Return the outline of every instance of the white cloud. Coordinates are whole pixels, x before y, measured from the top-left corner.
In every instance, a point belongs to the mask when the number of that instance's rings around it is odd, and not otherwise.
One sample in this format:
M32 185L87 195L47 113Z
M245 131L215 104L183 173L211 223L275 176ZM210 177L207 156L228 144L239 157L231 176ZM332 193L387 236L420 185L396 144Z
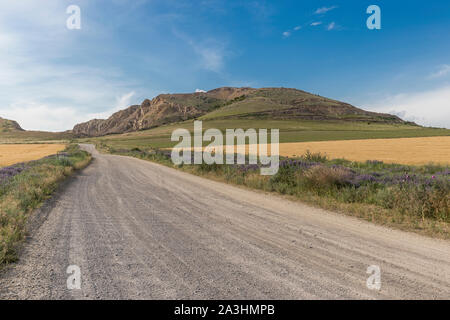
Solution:
M195 50L202 58L202 64L204 68L211 71L218 72L222 70L224 65L224 56L222 51L218 48L209 47L195 46Z
M442 77L447 75L450 74L450 65L446 65L448 64L440 66L439 70L434 73L432 73L429 77L429 79L432 79Z
M121 96L116 98L117 103L116 104L116 108L120 110L126 108L130 106L131 102L130 102L132 97L135 95L135 91L131 91L131 92L125 94Z
M324 14L332 10L337 8L339 6L332 6L330 7L322 7L317 9L314 13L317 14Z
M300 26L295 26L292 30L288 30L282 33L283 38L286 38L290 37L293 33L301 29L303 27L299 25Z
M335 22L331 22L327 27L327 31L328 29L329 31L335 29L336 25Z
M113 99L117 92L130 92L130 85L124 81L120 70L113 67L103 68L88 64L78 65L73 62L74 51L81 49L97 50L99 46L89 47L80 42L77 36L83 32L84 24L81 31L69 31L66 27L66 8L68 4L58 0L48 0L44 2L29 0L0 2L0 47L8 50L0 50L0 116L18 121L24 129L57 131L71 129L77 122L89 120L92 115L108 115L112 111L126 107L135 92ZM97 32L102 32L96 24L95 32L90 30L89 35L83 34L87 37L95 36ZM68 63L57 63L65 60L72 61Z
M223 43L211 38L200 41L196 41L189 36L177 30L173 29L173 34L188 44L200 58L199 62L199 66L204 69L218 73L220 73L223 69L225 62L226 51Z
M436 89L422 92L410 93L403 93L388 97L366 107L374 111L381 112L391 113L399 115L402 119L415 122L421 125L429 126L450 128L450 85Z
M70 107L56 107L30 101L19 101L4 109L0 109L1 116L5 118L17 121L23 129L28 130L53 131L64 131L72 127L77 123L85 121L87 115L84 115L74 108Z
M206 93L207 91L200 89L196 89L195 92L198 93Z
M72 128L76 124L93 119L105 119L112 115L113 113L126 108L131 105L130 99L135 95L134 91L116 98L116 103L114 107L103 112L83 112L83 110L69 106L56 106L28 100L18 100L6 108L0 108L0 115L4 118L17 121L23 129L27 130L50 131L64 131Z
M87 121L95 118L96 119L106 119L108 118L114 113L127 108L131 106L132 105L131 98L135 95L135 91L131 91L131 92L121 95L123 96L116 97L116 103L114 107L108 110L98 113L89 113L82 118L86 119L82 121Z
M309 25L313 26L317 26L322 24L322 22L320 21L316 21L318 22L313 22Z

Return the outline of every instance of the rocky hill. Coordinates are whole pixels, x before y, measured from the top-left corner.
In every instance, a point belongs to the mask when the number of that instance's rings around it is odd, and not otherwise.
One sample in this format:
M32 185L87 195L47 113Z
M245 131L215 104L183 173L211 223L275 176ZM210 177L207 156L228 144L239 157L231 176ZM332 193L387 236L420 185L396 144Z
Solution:
M4 119L0 117L0 132L4 133L9 132L20 131L24 131L17 122L12 120Z
M286 119L356 121L383 123L403 123L404 121L394 115L377 113L365 111L346 103L326 98L296 89L280 88L263 88L259 89L223 87L206 92L200 92L184 94L162 94L151 100L145 99L141 105L134 105L124 110L115 113L107 119L96 119L76 125L73 129L73 133L77 136L97 136L143 130L169 123L177 122L195 118L199 118L204 120L213 119L245 118L252 119Z

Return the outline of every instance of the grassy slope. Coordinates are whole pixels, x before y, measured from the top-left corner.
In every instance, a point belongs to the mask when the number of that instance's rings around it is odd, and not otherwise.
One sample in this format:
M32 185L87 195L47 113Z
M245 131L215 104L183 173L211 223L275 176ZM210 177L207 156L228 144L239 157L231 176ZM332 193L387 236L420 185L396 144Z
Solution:
M90 161L91 157L85 152L79 150L77 146L72 145L66 149L67 157L59 159L55 158L45 158L32 163L27 169L14 177L6 183L0 183L0 269L2 264L14 261L17 257L17 249L24 237L26 232L26 222L28 217L32 210L40 206L53 192L61 181L66 177L72 174L76 170L85 167Z
M425 128L421 127L402 124L370 124L363 122L326 121L290 120L260 120L238 119L203 120L203 129L213 128L217 128L223 131L227 128L241 128L245 129L252 128L276 128L280 129L280 142L295 142L360 139L393 138L439 136L450 136L450 130L446 129ZM193 132L193 120L162 126L148 130L117 135L113 135L97 138L85 139L82 141L103 141L117 148L141 147L165 148L174 146L176 142L170 142L171 133L178 128L185 128Z
M31 131L30 131L11 131L7 132L0 132L0 144L11 143L31 143L46 142L44 143L67 141L73 138L73 136L71 133L63 132L62 133L56 132Z
M345 103L299 90L286 88L263 88L248 92L248 93L228 102L220 108L204 115L200 118L205 120L230 118L245 119L279 119L283 120L296 119L310 120L314 119L319 120L356 120L372 122L395 123L401 123L400 119L391 115L373 113L362 110Z
M247 115L264 111L269 111L275 109L286 109L292 106L288 105L284 105L272 102L270 99L262 97L256 97L254 98L236 102L230 105L225 106L217 110L211 112L199 118L201 120L215 119L220 118L232 116L240 116Z

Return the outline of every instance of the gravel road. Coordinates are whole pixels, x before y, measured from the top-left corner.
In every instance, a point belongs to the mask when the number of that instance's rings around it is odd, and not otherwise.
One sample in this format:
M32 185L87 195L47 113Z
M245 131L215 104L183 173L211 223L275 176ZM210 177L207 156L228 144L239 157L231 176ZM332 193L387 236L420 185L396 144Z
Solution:
M133 158L98 154L91 145L82 145L95 156L93 163L70 181L34 218L34 228L24 248L19 262L3 271L0 277L0 298L5 299L343 299L450 298L450 243L373 225L364 221L314 208L273 195L248 190L204 179L156 164ZM81 289L67 290L68 265L78 265L81 271ZM381 271L381 290L367 288L367 268L372 265L379 266Z

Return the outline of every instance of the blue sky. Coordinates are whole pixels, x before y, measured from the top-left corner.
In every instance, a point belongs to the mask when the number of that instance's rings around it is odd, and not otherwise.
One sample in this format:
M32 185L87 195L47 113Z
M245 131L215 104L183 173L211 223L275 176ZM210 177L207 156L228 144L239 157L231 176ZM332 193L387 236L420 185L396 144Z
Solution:
M0 117L16 119L24 128L56 131L70 129L76 123L94 118L105 118L113 112L161 93L192 92L198 89L207 90L222 86L293 87L351 103L369 110L395 113L407 119L423 124L450 128L450 1L425 1L263 1L205 0L201 1L167 0L70 0L22 1L0 0ZM366 8L373 3L381 8L381 30L368 30ZM69 30L66 26L68 5L78 5L81 10L81 30Z

